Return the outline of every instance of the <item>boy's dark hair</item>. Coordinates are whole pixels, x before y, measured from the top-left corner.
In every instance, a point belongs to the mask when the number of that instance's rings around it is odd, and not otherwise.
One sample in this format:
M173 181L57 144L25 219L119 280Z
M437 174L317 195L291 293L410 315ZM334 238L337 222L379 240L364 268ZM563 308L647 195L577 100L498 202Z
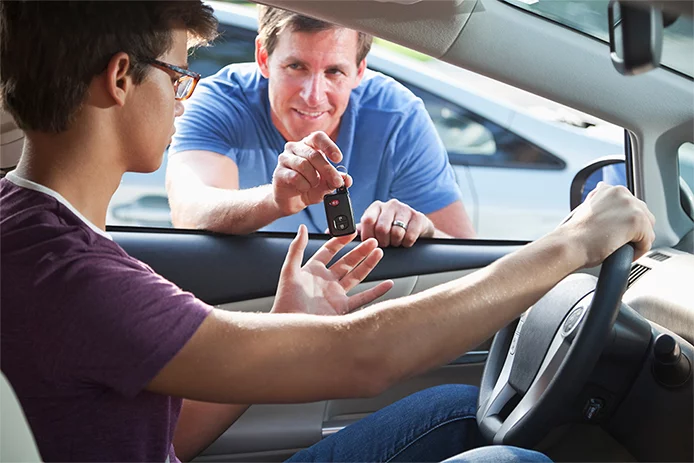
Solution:
M104 71L113 55L119 52L127 52L133 65L130 72L136 84L141 82L150 70L141 60L155 58L167 52L173 44L172 27L183 27L188 30L189 46L201 45L212 39L217 35L217 23L212 9L198 1L79 1L0 1L0 96L3 105L14 117L19 127L28 130L57 133L67 130L84 101L88 87L94 77Z
M339 26L320 20L301 15L296 13L278 8L258 5L258 19L259 21L258 30L260 42L270 55L276 47L278 36L285 29L295 32L318 32L335 28ZM358 66L370 51L373 40L372 36L363 32L358 32L358 37L356 63Z

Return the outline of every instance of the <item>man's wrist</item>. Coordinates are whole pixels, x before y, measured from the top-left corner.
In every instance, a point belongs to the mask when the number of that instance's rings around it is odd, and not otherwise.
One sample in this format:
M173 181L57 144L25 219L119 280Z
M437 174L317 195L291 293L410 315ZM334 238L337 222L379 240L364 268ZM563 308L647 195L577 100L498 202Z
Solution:
M284 211L280 205L276 200L274 192L274 188L272 184L268 184L266 189L266 193L263 200L264 208L267 212L271 219L270 223L271 222L278 219L292 214Z
M425 215L425 217L428 223L427 227L421 236L428 238L446 238L450 237L437 229L432 221Z

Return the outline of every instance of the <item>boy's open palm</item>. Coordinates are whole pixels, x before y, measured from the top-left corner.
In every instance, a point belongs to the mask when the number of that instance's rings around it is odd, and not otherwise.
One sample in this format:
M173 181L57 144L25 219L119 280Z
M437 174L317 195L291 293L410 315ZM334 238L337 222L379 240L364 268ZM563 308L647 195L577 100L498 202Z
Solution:
M383 251L377 247L378 242L374 239L364 241L328 268L327 265L340 250L357 235L351 235L331 239L316 252L303 267L301 266L305 249L308 243L308 231L302 224L297 235L290 245L281 273L272 313L303 313L319 315L343 315L371 302L391 289L393 285L393 281L385 281L370 289L348 297L347 293L361 282L375 267L383 256Z

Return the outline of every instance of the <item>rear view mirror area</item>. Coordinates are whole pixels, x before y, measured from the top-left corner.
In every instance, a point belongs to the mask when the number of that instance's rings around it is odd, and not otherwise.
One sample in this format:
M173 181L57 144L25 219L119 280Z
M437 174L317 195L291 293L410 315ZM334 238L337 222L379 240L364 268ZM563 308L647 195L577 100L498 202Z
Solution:
M663 45L663 29L674 23L678 16L671 13L664 13L657 7L645 2L630 0L612 0L608 6L608 18L611 58L614 66L622 75L637 75L658 67L661 60Z

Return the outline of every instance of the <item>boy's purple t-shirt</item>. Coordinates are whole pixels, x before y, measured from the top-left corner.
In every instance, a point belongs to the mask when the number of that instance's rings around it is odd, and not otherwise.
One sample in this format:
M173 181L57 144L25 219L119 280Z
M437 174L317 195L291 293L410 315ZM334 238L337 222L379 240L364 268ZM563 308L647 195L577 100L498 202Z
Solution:
M1 179L0 184L0 330L1 368L16 392L34 434L43 461L176 461L172 441L182 399L148 392L144 388L193 335L210 311L210 307L155 273L146 265L131 257L117 244L93 229L54 196L16 185L7 179Z

